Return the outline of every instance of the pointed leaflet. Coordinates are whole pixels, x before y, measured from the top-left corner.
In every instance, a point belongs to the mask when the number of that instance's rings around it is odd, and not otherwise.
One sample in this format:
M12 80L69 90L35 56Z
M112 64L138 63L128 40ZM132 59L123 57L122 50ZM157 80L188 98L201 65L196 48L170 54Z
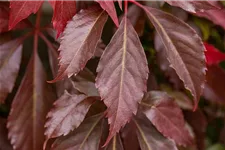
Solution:
M57 77L51 82L54 82L60 80L66 77L66 76L70 77L74 74L78 74L80 70L82 70L85 66L88 60L94 55L95 49L99 40L101 36L104 25L107 19L107 15L101 8L97 7L89 7L88 9L84 10L82 10L73 17L72 21L69 22L66 27L63 34L59 49L60 53L60 63L59 61L60 66Z
M10 30L15 27L15 25L21 21L22 20L26 18L32 13L34 13L34 14L38 11L41 6L43 2L43 0L38 0L40 1L10 1L10 13L9 24L9 28Z
M194 97L195 107L196 108L201 94L202 92L203 86L205 79L205 72L206 68L205 65L204 46L200 38L192 28L188 25L182 21L175 17L169 14L157 9L148 7L144 7L145 12L146 11L147 15L156 29L162 40L166 49L167 56L172 68L174 68L176 72L180 78L184 83L185 87L191 92Z
M0 2L0 33L5 32L9 31L8 30L9 13L9 9L7 4ZM16 25L14 29L22 29L28 27L32 26L31 25L29 21L27 20L23 20L25 21L22 21Z
M204 45L206 49L206 52L205 52L207 63L208 65L217 64L224 60L225 60L225 53L223 53L221 52L212 45L205 42Z
M67 150L71 149L72 150L98 150L101 137L102 133L102 125L103 117L102 113L97 115L86 118L79 127L72 132L66 136L61 137L56 140L53 144L52 146L52 150Z
M7 126L9 130L9 137L13 146L15 150L38 150L42 149L43 144L44 140L44 125L46 118L47 113L52 105L53 101L55 98L50 87L46 83L47 78L42 65L39 58L36 53L32 57L30 61L26 72L22 82L13 101L11 111L8 120Z
M151 123L145 116L141 114L142 115L138 115L134 121L136 125L137 129L136 130L141 149L142 150L178 150L175 143L172 140L168 139L167 139L160 134Z
M184 146L193 144L192 138L189 134L188 130L185 127L185 123L182 112L178 105L164 92L163 92L151 91L153 92L148 92L145 96L142 102L141 101L142 110L147 117L152 123L163 135L172 139L178 144L180 145L184 145Z
M119 26L118 18L117 15L116 10L114 5L114 1L112 0L96 0L100 5L102 8L102 9L106 10L106 11L109 15L117 27Z
M120 135L118 134L114 136L104 150L124 150Z
M219 9L219 8L208 1L176 1L166 0L166 2L173 6L179 7L183 9L192 13L195 13L199 11L202 12L207 11L205 10Z
M138 102L142 99L143 95L146 90L146 85L148 74L148 70L146 57L140 41L137 34L128 19L124 18L121 23L117 31L106 48L100 60L97 70L98 73L96 81L96 86L98 89L101 97L108 108L107 111L107 115L110 126L110 133L106 143L119 131L121 127L122 127L129 121L132 116L132 114L136 114L138 105Z
M80 124L84 119L91 105L95 100L95 98L89 97L89 99L86 95L80 94L75 94L71 95L66 90L63 95L54 103L54 108L49 112L47 116L48 120L45 125L46 129L45 134L47 136L47 140L50 138L54 138L62 135L66 135L72 130L73 130L79 126Z
M19 69L21 61L22 53L22 46L19 39L15 39L17 40L10 41L2 44L1 42L0 45L0 103L4 102L5 99L9 92L10 93L12 91Z
M53 26L57 31L57 38L61 34L66 26L67 22L67 21L71 20L74 15L75 15L76 11L76 1L67 1L64 0L60 1L49 1L52 7L54 12L52 20Z
M9 141L7 136L8 132L6 126L6 119L4 119L0 117L0 150L13 150L13 149Z

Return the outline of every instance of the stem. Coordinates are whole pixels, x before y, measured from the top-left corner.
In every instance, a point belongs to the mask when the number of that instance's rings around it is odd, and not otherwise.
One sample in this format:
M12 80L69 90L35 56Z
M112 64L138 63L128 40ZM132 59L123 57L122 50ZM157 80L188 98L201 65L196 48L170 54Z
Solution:
M43 40L50 49L53 50L54 54L56 51L58 55L58 52L54 45L49 41L43 33L39 32L39 34L38 34Z
M124 7L125 15L127 18L128 6L128 1L126 0L124 2Z
M34 55L38 54L37 53L38 47L38 35L40 26L41 14L41 10L39 10L37 14L36 23L35 24L34 39Z

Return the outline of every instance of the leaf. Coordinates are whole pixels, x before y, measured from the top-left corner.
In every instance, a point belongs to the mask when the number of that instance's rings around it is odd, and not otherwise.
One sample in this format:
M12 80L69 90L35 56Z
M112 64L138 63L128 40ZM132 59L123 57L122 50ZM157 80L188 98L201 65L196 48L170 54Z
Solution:
M169 139L167 139L160 134L151 123L145 116L142 115L137 117L136 118L134 121L136 125L137 129L137 134L141 149L142 150L177 150L176 144L171 140Z
M96 57L101 57L106 46L101 39L100 39L97 45L94 55Z
M207 122L206 117L200 109L198 109L194 112L189 111L185 111L184 116L185 116L185 120L187 120L187 121L192 128L195 134L196 144L199 150L205 150L205 134L207 126Z
M29 149L36 150L41 150L43 145L45 136L44 135L44 130L45 118L55 98L53 94L51 89L46 82L47 78L39 58L36 52L32 57L27 68L27 70L18 91L17 92L12 104L12 108L10 114L8 118L7 127L9 131L8 135L15 150L25 150Z
M45 133L47 140L46 138L46 142L48 139L58 137L62 135L66 135L71 131L78 127L80 124L84 119L91 105L95 100L95 98L87 97L86 95L80 94L69 94L66 90L63 95L54 103L54 108L49 112L47 116L48 120L45 125L46 129Z
M124 1L120 0L116 0L118 1L118 4L121 10L123 10L122 3Z
M63 1L65 0L59 1L55 1L49 1L54 11L52 20L53 26L57 31L57 38L63 32L65 27L66 27L67 22L72 19L76 12L76 1Z
M118 29L112 38L110 42L106 48L100 60L97 70L98 74L96 80L96 86L98 89L101 97L108 108L107 113L108 121L110 125L110 133L106 142L106 145L114 135L129 121L132 116L132 114L136 114L138 105L138 102L142 99L143 95L146 90L146 84L148 76L148 69L146 57L140 41L137 34L128 19L124 18L121 23Z
M7 137L7 131L8 133L6 126L6 119L4 119L0 117L0 150L13 150L13 149Z
M0 103L3 103L8 94L11 92L14 86L18 73L20 66L22 54L22 46L19 39L14 40L10 41L0 44Z
M9 30L10 30L15 27L18 23L24 19L26 19L31 13L35 13L34 14L38 11L41 6L43 2L43 0L38 0L40 1L10 1L10 9L9 26Z
M66 136L61 137L56 140L53 144L52 146L52 150L64 150L68 149L79 150L98 150L101 136L102 132L102 127L103 115L101 114L97 114L99 115L92 116L84 120L80 126L75 130Z
M5 32L9 31L8 30L9 13L9 9L7 5L4 3L0 2L0 33ZM27 21L29 20L26 20L22 21L16 25L14 29L22 29L27 28L31 26L30 22Z
M109 15L117 27L119 26L118 18L117 15L116 10L114 5L114 1L112 0L96 0L100 5L102 9L104 9Z
M208 1L176 1L166 0L166 2L170 4L172 6L180 7L181 8L192 13L201 12L203 12L209 10L219 9L219 8Z
M206 78L206 82L204 90L203 95L206 99L211 100L213 102L219 103L221 104L225 104L225 91L224 93L225 85L225 73L224 69L223 69L216 65L210 65L212 66L208 66L207 70L208 69Z
M224 60L225 60L225 53L223 53L221 52L212 45L205 42L204 45L206 49L206 52L205 52L207 63L208 65L217 64Z
M174 102L172 98L170 98L165 92L151 91L153 92L148 92L145 96L142 102L141 101L142 110L147 117L158 130L160 132L165 136L170 138L174 140L178 145L184 145L184 146L193 144L193 140L188 131L185 127L185 123L182 112L178 105Z
M172 68L174 68L176 72L180 78L184 83L185 87L191 92L194 98L195 105L195 109L196 109L200 96L202 92L203 86L205 79L205 72L206 68L205 65L204 46L200 38L192 28L177 18L169 14L154 8L144 7L145 11L146 11L147 15L156 29L162 40L166 49L167 56Z
M225 31L225 9L221 9L223 10L210 10L203 12L199 12L194 15L196 15L200 17L203 17L211 21L215 24L221 26Z
M75 74L75 75L79 73L79 71L83 69L85 66L88 60L94 55L95 49L100 38L102 33L102 30L107 19L107 14L98 7L89 7L89 9L83 10L76 14L73 18L73 20L68 23L66 28L65 29L62 38L62 42L61 40L59 49L60 53L60 63L59 61L60 66L57 77L52 81L50 82L54 82L62 79L66 76L70 77Z
M106 147L105 150L124 150L122 142L119 134L118 134L116 135L115 135Z

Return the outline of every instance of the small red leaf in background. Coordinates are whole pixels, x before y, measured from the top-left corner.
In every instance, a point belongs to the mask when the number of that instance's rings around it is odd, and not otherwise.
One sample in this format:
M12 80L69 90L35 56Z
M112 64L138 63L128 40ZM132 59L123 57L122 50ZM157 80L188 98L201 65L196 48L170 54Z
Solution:
M8 30L9 14L9 9L7 4L0 2L0 33L5 32L9 31ZM27 20L24 20L22 21L16 25L13 29L22 29L26 28L31 27L31 23Z
M66 77L70 77L75 74L75 75L79 73L85 66L88 60L92 58L96 49L99 40L100 40L102 32L104 25L107 20L108 16L106 12L99 7L90 7L87 9L82 10L75 15L72 20L67 25L63 33L62 39L60 43L59 52L60 50L60 57L59 55L60 60L59 62L60 66L57 77L52 81L50 82L54 82L62 79Z
M207 63L208 65L217 64L224 60L225 60L225 53L220 52L219 50L212 45L205 42L204 45L206 49L206 52L205 52Z
M38 11L41 6L43 2L43 0L38 0L40 1L10 1L10 13L9 24L9 28L10 30L15 27L17 23L18 23L22 20L26 18L32 13L34 13L34 14Z
M138 106L138 102L143 98L144 93L147 89L147 85L148 71L147 60L142 46L139 38L135 30L129 20L125 16L120 24L119 28L114 35L104 51L99 63L97 69L98 74L96 80L96 86L98 89L101 97L107 107L107 113L108 121L110 125L110 132L106 142L106 145L115 134L128 122L129 122L133 114L136 114Z
M102 9L106 10L106 11L110 16L113 21L118 28L119 25L118 19L116 11L114 4L114 1L110 0L96 0L100 5L102 8Z
M67 21L71 20L74 15L75 15L76 11L76 1L49 1L52 7L54 12L52 20L53 26L57 31L57 39L62 32L63 32L65 27L66 27Z
M19 42L19 39L17 39L4 43L0 43L0 103L4 102L4 101L7 96L12 90L13 89L20 66L22 54L22 46Z
M165 92L155 91L151 91L153 92L148 92L145 96L142 102L142 107L141 107L144 113L147 117L152 123L163 135L172 139L179 145L184 145L184 146L193 144L193 140L185 126L185 123L182 111L173 99L168 96Z
M45 125L46 129L45 134L47 138L46 140L64 135L64 136L68 134L71 131L78 127L80 124L84 119L91 105L95 100L95 98L87 97L86 95L82 94L69 94L66 90L64 93L54 104L55 107L49 112L47 116L48 120Z

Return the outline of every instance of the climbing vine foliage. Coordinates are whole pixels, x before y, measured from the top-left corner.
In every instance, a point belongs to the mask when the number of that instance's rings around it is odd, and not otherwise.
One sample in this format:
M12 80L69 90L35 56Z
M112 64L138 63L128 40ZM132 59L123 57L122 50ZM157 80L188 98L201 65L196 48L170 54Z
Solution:
M206 68L220 70L217 64L225 59L224 54L220 52L212 45L202 41L202 37L188 24L176 16L162 10L156 2L140 3L134 0L124 1L116 1L98 0L90 2L74 1L13 1L0 2L0 105L10 105L6 120L0 117L0 131L0 149L7 150L103 150L177 150L181 147L197 147L201 150L204 145L198 137L206 128L196 134L195 126L185 118L182 110L186 110L190 119L197 114L202 121L198 122L203 127L205 122L203 113L198 107L198 103L203 93L205 82L210 76L206 78ZM193 15L202 15L210 11L222 11L220 5L205 1L166 1L162 2L169 7L179 7ZM156 80L159 74L167 79L171 89L160 86L162 80ZM154 39L154 47L149 53L149 48L144 44L147 39ZM47 21L45 17L46 7L51 10L52 19ZM152 32L151 37L146 37L146 28ZM166 68L156 71L157 66ZM180 88L175 88L179 81ZM173 83L170 78L178 82ZM207 81L207 87L211 86ZM153 42L149 45L153 47ZM219 101L224 101L218 97Z

